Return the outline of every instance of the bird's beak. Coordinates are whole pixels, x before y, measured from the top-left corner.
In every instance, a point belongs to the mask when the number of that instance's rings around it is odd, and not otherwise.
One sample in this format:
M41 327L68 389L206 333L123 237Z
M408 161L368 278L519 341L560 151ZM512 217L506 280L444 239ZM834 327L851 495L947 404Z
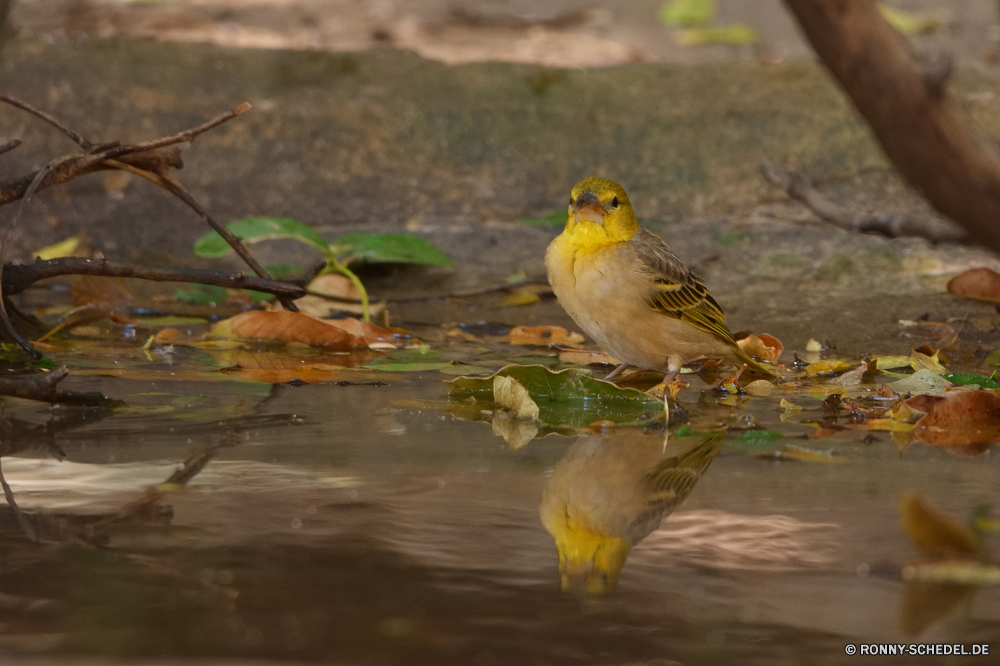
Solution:
M580 194L575 203L575 211L576 221L588 220L603 225L604 217L604 211L600 204L598 197L592 192L587 191Z

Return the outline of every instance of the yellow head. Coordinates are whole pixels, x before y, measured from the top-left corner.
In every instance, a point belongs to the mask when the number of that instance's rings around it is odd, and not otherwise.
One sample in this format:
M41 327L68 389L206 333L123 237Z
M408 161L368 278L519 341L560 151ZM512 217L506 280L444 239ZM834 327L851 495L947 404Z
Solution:
M596 595L614 591L618 577L630 549L628 542L620 537L596 533L579 525L565 513L561 512L556 519L546 526L555 539L558 554L562 590L583 592Z
M568 218L564 232L582 244L593 245L602 245L627 241L631 239L638 230L639 226L628 197L623 188L617 183L607 179L592 177L579 182L572 190L568 213Z

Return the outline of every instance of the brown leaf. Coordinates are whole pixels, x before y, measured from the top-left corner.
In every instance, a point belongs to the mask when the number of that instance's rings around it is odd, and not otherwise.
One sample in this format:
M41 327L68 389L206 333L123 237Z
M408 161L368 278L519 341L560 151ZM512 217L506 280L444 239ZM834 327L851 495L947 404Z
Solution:
M560 363L580 365L610 365L617 366L621 364L619 360L602 351L594 351L575 349L566 349L559 352L559 359Z
M344 275L336 274L324 274L316 277L308 284L307 289L312 292L339 299L360 302L360 293L352 281Z
M1000 440L1000 396L996 392L985 390L950 391L942 396L941 400L932 403L928 400L920 404L931 407L931 411L917 421L912 432L919 440L938 446L959 446L983 442L990 443Z
M512 344L546 346L553 344L561 344L571 346L576 346L582 343L584 339L579 333L569 332L564 327L554 326L535 326L531 327L516 326L508 334L508 338Z
M1000 274L988 268L974 268L965 271L950 280L947 286L948 291L957 296L996 303L1000 303Z
M212 328L207 337L214 338L248 340L268 340L303 343L341 350L347 350L367 346L365 341L349 332L340 326L331 325L330 321L315 319L304 314L285 311L270 312L264 311L249 311L220 322Z
M928 553L949 553L975 555L979 553L980 547L979 541L971 529L939 511L925 502L917 493L909 492L902 496L899 509L902 526L910 539L917 547Z
M768 334L763 334L759 335L749 335L737 341L738 346L746 353L761 360L773 363L776 363L783 349L782 343L776 338Z

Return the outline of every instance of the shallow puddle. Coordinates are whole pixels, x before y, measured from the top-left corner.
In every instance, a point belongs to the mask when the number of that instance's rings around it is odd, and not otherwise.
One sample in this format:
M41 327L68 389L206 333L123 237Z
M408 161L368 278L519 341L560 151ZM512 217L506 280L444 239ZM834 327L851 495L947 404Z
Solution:
M102 392L126 405L106 412L6 400L3 473L40 544L29 541L7 506L0 515L0 653L5 664L39 664L92 658L130 663L208 663L228 659L379 664L414 663L839 663L849 643L991 643L1000 652L999 588L903 582L901 568L921 555L900 527L899 498L912 490L963 523L978 505L995 506L1000 470L995 454L961 455L922 443L900 448L889 433L850 428L843 417L831 419L821 384L766 396L725 396L693 374L678 398L687 413L638 427L602 426L510 444L487 422L462 419L448 402L447 375L438 369L387 373L374 368L334 369L338 357L304 349L297 352L185 349L147 355L137 342L66 344L48 355L75 370L65 387ZM635 543L617 576L583 568L562 579L554 533L568 515L609 525ZM554 363L550 350L496 343L504 327L468 327L481 340L432 341L428 359L493 370L511 360ZM682 483L670 471L698 447L715 446ZM303 384L277 372L297 364L311 366ZM725 425L729 430L715 442L700 433ZM650 478L660 484L655 498L641 489ZM803 408L798 413L780 405L783 397ZM987 535L986 547L998 554L997 538Z

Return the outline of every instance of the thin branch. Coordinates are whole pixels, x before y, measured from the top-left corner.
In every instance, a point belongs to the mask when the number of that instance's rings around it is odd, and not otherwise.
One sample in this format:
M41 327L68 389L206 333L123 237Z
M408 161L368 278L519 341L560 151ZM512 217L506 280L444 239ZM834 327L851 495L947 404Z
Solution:
M2 486L7 503L11 510L16 520L27 537L32 541L37 543L39 540L36 532L33 527L23 514L20 509L15 500L12 490L4 477L0 468L0 486Z
M844 229L855 231L877 233L890 237L911 236L924 238L934 243L950 241L960 242L968 238L964 230L948 222L928 217L917 217L901 214L882 214L857 212L829 200L819 192L798 172L784 170L771 161L765 159L760 162L759 167L762 174L769 183L783 190L793 199L803 204L822 219Z
M0 395L8 396L57 404L62 404L105 407L111 407L122 403L118 401L109 399L99 393L82 393L63 390L56 387L69 373L68 369L64 366L55 371L16 377L0 377Z
M43 120L56 128L65 134L72 140L79 145L85 150L89 150L93 146L90 142L74 131L61 123L50 115L38 109L27 103L7 95L0 94L0 101L21 109Z
M21 145L22 141L19 139L14 139L4 144L0 145L0 154L3 154L12 150L16 148Z
M63 275L91 275L111 277L136 278L161 282L186 282L210 285L234 289L247 289L290 299L299 299L307 293L301 284L249 276L244 273L226 273L206 270L183 268L154 268L73 257L45 260L37 260L31 264L9 265L5 268L3 278L3 293L9 296L21 293L37 281Z

